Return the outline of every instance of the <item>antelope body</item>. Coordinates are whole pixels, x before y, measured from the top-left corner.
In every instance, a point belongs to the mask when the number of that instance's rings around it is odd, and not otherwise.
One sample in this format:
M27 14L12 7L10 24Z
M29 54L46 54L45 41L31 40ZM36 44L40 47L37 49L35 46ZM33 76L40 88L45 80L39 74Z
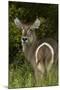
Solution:
M53 65L53 63L56 63L57 61L57 44L55 40L51 39L50 38L46 39L45 38L40 40L39 42L37 39L35 33L35 29L38 29L40 25L40 19L39 21L38 17L32 25L29 25L23 24L17 17L14 21L17 27L22 29L22 37L21 38L23 51L26 59L32 64L35 74L37 81L43 74L44 76L45 71L46 72L48 73L51 69Z

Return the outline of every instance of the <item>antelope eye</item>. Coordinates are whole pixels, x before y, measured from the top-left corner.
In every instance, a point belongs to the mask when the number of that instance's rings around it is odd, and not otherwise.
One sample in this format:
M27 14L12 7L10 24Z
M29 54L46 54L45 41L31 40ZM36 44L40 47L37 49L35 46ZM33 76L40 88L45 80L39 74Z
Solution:
M33 34L32 33L30 29L27 33L29 35Z

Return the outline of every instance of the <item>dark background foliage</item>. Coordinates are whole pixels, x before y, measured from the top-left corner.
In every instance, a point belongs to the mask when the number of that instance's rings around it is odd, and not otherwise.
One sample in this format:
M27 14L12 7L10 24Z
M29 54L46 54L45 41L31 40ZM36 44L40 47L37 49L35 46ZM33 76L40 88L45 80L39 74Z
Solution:
M22 52L21 39L21 30L18 30L14 23L15 16L16 17L17 17L21 20L26 23L27 22L31 22L33 23L37 16L41 19L41 24L39 30L36 31L37 38L40 40L42 38L46 37L46 38L50 37L56 40L57 42L58 40L58 5L56 4L46 4L32 3L16 2L11 2L10 0L9 5L9 62L10 66L12 64L14 69L16 69L16 66L26 65L26 61ZM28 64L29 66L29 63Z

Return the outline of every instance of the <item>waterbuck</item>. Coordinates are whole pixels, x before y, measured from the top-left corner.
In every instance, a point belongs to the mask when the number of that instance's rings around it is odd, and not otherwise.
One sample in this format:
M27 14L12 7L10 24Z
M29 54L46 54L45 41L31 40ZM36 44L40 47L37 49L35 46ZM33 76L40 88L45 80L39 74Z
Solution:
M57 63L57 42L54 40L50 38L40 39L42 40L37 40L36 33L35 34L35 29L39 30L38 29L40 25L41 23L41 22L39 18L36 18L35 22L32 24L25 24L21 22L18 18L14 18L16 19L14 21L16 25L22 32L22 37L21 38L22 46L25 57L31 64L35 73L36 80L38 81L38 79L43 78L41 77L45 74L43 73L47 73L51 70L54 63Z

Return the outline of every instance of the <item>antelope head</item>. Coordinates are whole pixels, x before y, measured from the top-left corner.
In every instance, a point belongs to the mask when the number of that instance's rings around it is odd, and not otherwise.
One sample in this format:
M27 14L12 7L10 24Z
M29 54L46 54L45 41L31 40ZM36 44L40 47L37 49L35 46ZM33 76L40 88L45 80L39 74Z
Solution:
M24 46L31 46L36 40L35 29L38 29L40 25L40 21L37 17L33 24L25 24L21 22L18 18L14 18L16 19L14 21L17 27L18 28L22 30L22 38L21 36L22 46L26 47Z

